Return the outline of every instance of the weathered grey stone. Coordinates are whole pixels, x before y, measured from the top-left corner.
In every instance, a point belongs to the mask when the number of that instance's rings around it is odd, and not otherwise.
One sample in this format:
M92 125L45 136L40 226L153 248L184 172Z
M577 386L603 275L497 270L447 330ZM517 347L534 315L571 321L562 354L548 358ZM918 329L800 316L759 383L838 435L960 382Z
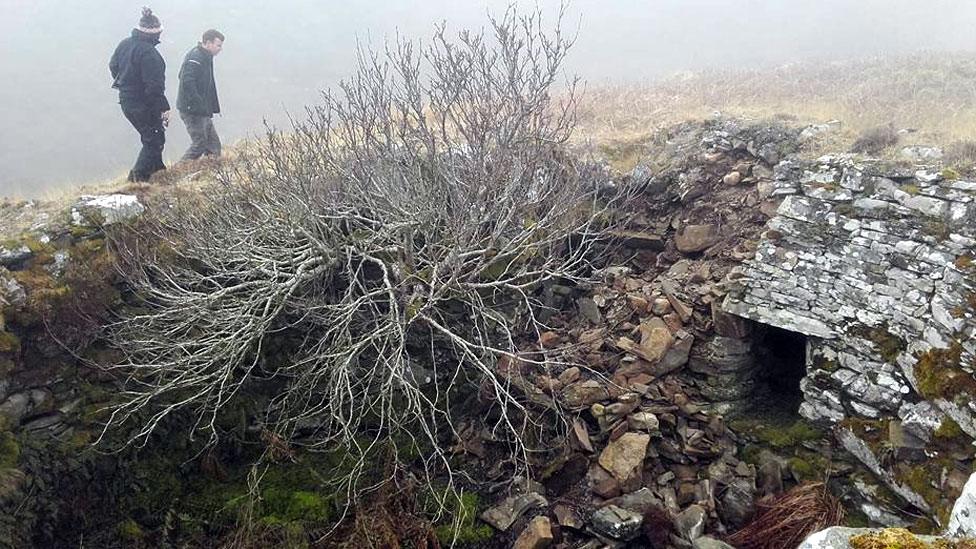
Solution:
M6 417L14 425L18 424L27 413L30 406L30 397L28 393L20 392L8 396L6 400L0 403L0 416Z
M591 323L598 326L602 324L603 320L602 315L597 305L593 299L584 297L577 300L577 304L582 315Z
M628 541L635 538L639 534L643 519L642 515L621 508L614 505L609 505L595 511L591 518L591 527L595 532L617 540Z
M693 549L736 549L724 542L708 536L703 536L695 539L692 544Z
M931 441L934 431L940 427L945 416L936 406L926 400L918 403L906 403L901 406L898 411L898 416L901 418L902 426L906 431L915 437L925 442Z
M533 508L548 506L547 500L542 496L536 493L528 493L508 497L495 506L488 509L481 514L480 518L487 523L501 531L507 531L515 521L527 511Z
M8 267L8 268L17 266L28 259L33 255L29 247L25 245L9 247L0 246L0 267Z
M654 508L661 509L664 505L663 501L659 498L649 489L645 487L639 490L614 498L608 502L621 508L642 515L642 516Z
M131 220L139 216L145 211L145 207L141 204L136 196L124 194L109 194L111 195L88 196L81 196L70 211L73 225L101 227Z
M915 162L921 162L938 160L942 158L943 152L941 148L932 146L913 145L901 149L900 153L902 157Z
M725 524L738 528L744 526L753 515L755 511L755 501L756 490L752 480L747 478L737 478L726 489L721 497L719 509L719 513Z
M799 545L798 549L851 549L850 540L853 536L875 533L879 532L879 529L871 528L855 528L838 526L834 526L812 534ZM935 536L921 535L916 535L917 539L923 542L931 543L937 541L939 538Z
M688 363L691 350L693 346L694 338L691 334L683 330L680 330L675 334L673 343L661 359L652 369L651 374L655 376L661 376L679 369Z
M965 485L961 494L954 504L948 523L946 534L947 537L965 537L976 538L976 473L973 473Z
M11 276L3 270L0 270L0 304L7 304L18 308L24 305L27 300L27 296L23 287L18 283L16 279Z
M674 523L675 529L679 536L689 541L693 541L702 536L704 531L707 514L705 509L696 504L690 506L674 517Z

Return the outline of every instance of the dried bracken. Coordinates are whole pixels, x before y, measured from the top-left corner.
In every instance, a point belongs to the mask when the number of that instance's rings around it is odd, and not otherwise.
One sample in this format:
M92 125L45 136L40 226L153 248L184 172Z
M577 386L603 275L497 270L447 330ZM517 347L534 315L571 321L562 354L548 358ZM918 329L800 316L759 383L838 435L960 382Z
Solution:
M807 483L798 486L779 496L757 502L756 516L750 523L730 536L726 541L740 549L791 549L796 547L810 534L831 526L839 525L844 517L843 507L838 500L829 493L824 483Z

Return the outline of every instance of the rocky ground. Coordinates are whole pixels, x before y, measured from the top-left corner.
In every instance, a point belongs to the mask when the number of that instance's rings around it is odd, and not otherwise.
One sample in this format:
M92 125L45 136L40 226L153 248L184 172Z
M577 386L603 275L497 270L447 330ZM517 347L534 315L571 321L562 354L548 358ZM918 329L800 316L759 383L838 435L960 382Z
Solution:
M750 523L760 498L772 498L803 482L824 481L849 506L849 526L883 523L863 512L864 493L880 486L860 461L837 446L828 425L799 417L799 374L784 367L791 342L777 343L766 328L723 311L720 305L736 281L735 267L754 257L782 200L777 180L782 161L812 146L831 126L800 127L722 119L676 126L649 142L641 164L617 184L641 185L644 192L622 214L629 220L610 266L597 271L589 285L549 287L545 297L552 308L548 330L528 346L546 347L561 366L535 368L509 360L498 369L522 388L528 400L566 419L551 452L532 467L532 479L518 482L510 493L483 493L479 519L492 527L493 536L467 546L564 547L726 547L721 540ZM48 302L77 304L66 282L92 276L69 266L101 246L100 228L139 214L142 204L124 196L83 199L57 214L31 203L3 204L2 214L18 238L0 242L0 293L9 330L0 315L0 417L1 447L0 499L9 507L23 506L37 486L38 465L24 462L37 454L17 446L27 433L36 433L83 447L92 433L80 411L97 399L88 389L96 375L76 375L84 361L73 360L49 330L19 339L26 327L53 319L27 319L23 312ZM473 427L457 441L458 457L485 474L489 485L506 471L492 463L491 438ZM796 395L784 389L794 375Z

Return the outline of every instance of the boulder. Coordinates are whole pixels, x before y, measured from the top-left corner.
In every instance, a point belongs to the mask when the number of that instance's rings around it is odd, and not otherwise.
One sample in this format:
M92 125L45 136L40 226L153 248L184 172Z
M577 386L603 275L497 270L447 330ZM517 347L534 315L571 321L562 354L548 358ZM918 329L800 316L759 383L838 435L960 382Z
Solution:
M136 196L125 194L109 194L111 195L81 196L71 209L71 223L77 226L101 227L131 220L139 216L145 211L145 207L141 204Z
M11 268L16 267L28 259L33 255L29 247L25 245L20 245L18 246L12 246L8 247L0 246L0 266Z
M544 507L548 505L547 500L542 496L536 493L528 493L509 497L502 501L494 507L488 509L481 514L480 518L485 522L501 531L507 531L515 521L531 508Z
M694 540L692 545L693 549L736 549L724 542L708 536L702 536Z
M591 527L597 533L617 540L626 541L632 540L639 534L643 519L641 515L613 505L609 505L598 510L591 516Z
M624 487L640 482L643 465L651 435L643 433L626 432L618 439L612 441L605 447L598 460L600 465L605 469Z
M574 408L588 407L595 403L608 399L609 395L607 388L597 381L593 380L587 380L568 385L562 391L562 397L567 406Z
M946 532L946 536L951 537L967 537L976 538L976 473L972 473L965 485L961 494L954 504L948 523Z
M550 521L547 516L536 516L521 533L513 545L513 549L547 549L552 543L554 538Z
M710 224L703 225L687 225L678 230L675 235L675 244L678 250L683 253L693 253L700 252L710 247L718 242L720 238L717 226Z
M662 319L654 317L641 324L640 329L641 339L639 347L639 356L650 362L656 363L662 359L670 348L674 340L671 331Z
M732 171L724 176L722 180L725 185L729 186L733 186L737 185L741 182L743 178L742 174L738 171Z
M707 516L705 509L696 504L690 506L674 517L674 525L677 533L684 539L689 541L693 541L703 535Z

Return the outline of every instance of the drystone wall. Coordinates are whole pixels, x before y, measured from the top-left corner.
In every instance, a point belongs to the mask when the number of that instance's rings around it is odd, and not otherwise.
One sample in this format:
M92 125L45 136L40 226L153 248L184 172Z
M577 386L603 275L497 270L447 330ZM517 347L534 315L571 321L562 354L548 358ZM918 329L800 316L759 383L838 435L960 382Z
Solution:
M775 167L773 180L759 192L781 201L760 242L755 257L729 274L730 291L721 306L725 312L807 336L806 375L801 382L803 398L799 413L808 419L834 428L835 439L903 501L943 522L953 494L957 494L973 466L972 438L976 438L976 381L974 377L976 284L974 258L976 240L976 182L961 181L953 170L936 171L890 163L857 161L849 156L826 156L810 164L785 160Z

